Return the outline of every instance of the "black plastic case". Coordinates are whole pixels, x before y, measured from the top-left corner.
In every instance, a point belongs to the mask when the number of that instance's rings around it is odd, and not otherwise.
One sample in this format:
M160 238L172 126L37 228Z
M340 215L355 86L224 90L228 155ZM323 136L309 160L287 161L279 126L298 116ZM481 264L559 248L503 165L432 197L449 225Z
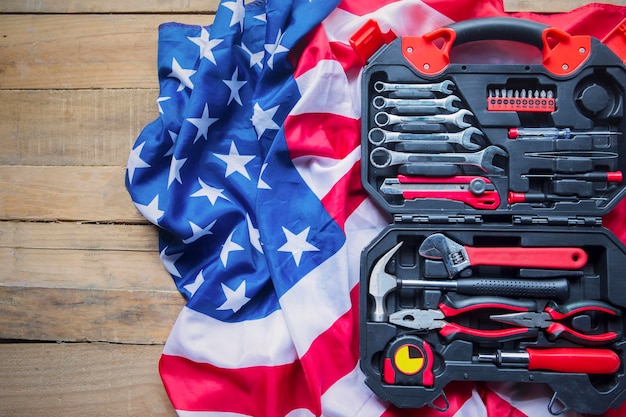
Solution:
M626 70L621 59L596 38L576 36L533 22L510 18L489 18L460 22L423 36L398 38L377 50L369 59L362 76L362 182L367 191L395 220L362 252L360 340L361 367L366 376L366 384L381 398L400 407L448 408L443 389L450 381L510 381L548 384L555 393L547 409L555 415L569 409L594 415L619 406L626 398L624 315L626 307L626 247L600 221L623 197L626 190L620 174L626 169L625 112ZM515 312L500 306L513 305L520 312L542 312L556 305L574 308L595 304L599 307L559 321L579 333L593 336L582 340L551 328L515 333L520 326L497 322L491 316ZM441 235L470 250L469 259L480 259L473 249L495 248L496 258L504 251L529 260L500 266L498 260L450 271L443 260L419 252L426 239ZM450 63L449 55L477 41L515 41L536 50L539 62L488 64L480 62ZM536 260L552 258L551 248L581 248L586 258L574 266L543 265ZM427 311L435 322L447 321L443 328L411 328L414 311ZM447 263L466 262L469 254L454 252ZM519 248L537 248L549 255L522 253ZM604 359L594 360L596 353L607 356L607 369L601 369ZM476 334L457 331L456 325L480 331ZM568 357L550 360L557 353Z

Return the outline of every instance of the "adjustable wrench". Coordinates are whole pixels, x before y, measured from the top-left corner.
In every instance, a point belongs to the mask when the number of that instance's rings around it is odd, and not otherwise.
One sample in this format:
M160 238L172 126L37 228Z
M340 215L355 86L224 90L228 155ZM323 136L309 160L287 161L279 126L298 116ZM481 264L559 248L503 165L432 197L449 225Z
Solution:
M440 92L444 94L450 94L454 91L451 88L455 86L453 82L449 80L445 80L439 83L410 84L396 83L387 83L380 81L374 83L374 91L379 92L401 90L408 90L430 92Z
M370 162L374 168L386 168L395 165L399 165L413 163L421 163L425 164L432 163L450 165L472 165L480 168L487 173L496 174L500 174L504 172L503 168L494 165L494 158L497 156L507 157L507 153L502 149L494 145L492 145L480 151L472 153L439 153L435 154L421 153L407 153L392 151L382 147L378 147L373 150L370 155Z
M440 233L436 233L427 237L422 243L419 249L419 255L429 259L442 260L451 278L463 270L471 266L501 266L555 269L567 269L576 270L584 267L588 259L588 255L583 249L575 247L480 247L464 246Z
M444 109L450 112L454 112L460 109L452 103L461 101L456 95L451 95L444 98L438 99L396 99L386 98L382 96L376 96L372 103L375 109L391 108L400 108L404 107L417 108L437 108Z
M385 143L412 141L444 141L450 143L455 143L460 145L469 150L477 150L481 146L471 141L471 138L474 134L483 136L482 131L474 127L470 127L461 131L452 133L427 133L423 134L413 133L407 133L391 131L387 131L380 128L375 128L371 129L368 135L370 143L377 145L381 145Z
M374 120L377 125L381 127L403 123L414 123L437 124L450 124L462 129L467 128L472 126L472 124L465 121L464 116L473 116L473 113L466 109L461 109L452 114L434 115L410 116L395 115L384 112L380 112L375 115Z

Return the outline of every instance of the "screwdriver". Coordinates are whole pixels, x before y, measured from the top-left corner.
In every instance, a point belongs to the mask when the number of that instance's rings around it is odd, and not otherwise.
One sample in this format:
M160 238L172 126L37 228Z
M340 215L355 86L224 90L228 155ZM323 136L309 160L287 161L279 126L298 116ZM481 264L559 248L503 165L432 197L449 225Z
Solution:
M551 139L569 139L573 136L580 135L618 135L622 132L612 131L583 131L579 132L573 131L569 128L565 128L561 129L557 128L509 128L508 133L509 139L528 138Z
M551 180L570 179L583 180L595 182L612 182L621 183L623 179L623 175L621 171L615 171L613 172L591 172L580 174L561 174L557 173L545 174L524 174L523 177L532 178L546 178Z
M457 280L423 280L402 278L404 279L397 279L399 286L406 288L437 289L452 291L462 294L469 295L494 295L508 297L548 298L565 299L569 297L569 284L567 279L563 278L540 280L508 279L509 278L465 278Z
M570 373L605 374L615 373L619 369L620 359L616 353L608 349L578 348L558 348L540 349L528 348L524 351L505 351L499 350L492 354L478 354L478 362L492 362L499 366L521 368L525 368L529 370L543 370Z

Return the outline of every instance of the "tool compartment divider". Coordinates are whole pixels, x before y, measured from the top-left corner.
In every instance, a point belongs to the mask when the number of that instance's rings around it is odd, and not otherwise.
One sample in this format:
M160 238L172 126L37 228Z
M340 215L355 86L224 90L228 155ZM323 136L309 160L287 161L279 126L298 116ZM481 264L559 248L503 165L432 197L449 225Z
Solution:
M545 46L543 36L556 36L555 42L589 42L584 58L575 70L559 72L545 58L524 62L507 59L497 65L475 62L448 62L440 72L421 71L402 47L422 42L399 38L380 48L368 62L362 76L362 184L368 193L394 220L362 253L360 297L360 363L368 386L381 398L401 407L446 409L444 387L451 381L500 381L546 383L556 392L549 411L554 413L556 401L577 412L597 414L620 405L626 397L624 315L626 308L626 246L601 224L601 220L626 194L622 173L626 170L625 116L626 72L623 62L596 39L569 39L569 35L533 24L524 27L539 37L532 42L514 30L525 24L517 19L469 22L433 33L433 38L444 35L453 46L488 39L513 39L553 51L554 45ZM566 309L584 300L609 306L620 314L613 315L591 306L570 317L546 316L552 305ZM548 317L547 322L529 321L522 325L499 321L499 317L525 312L529 318ZM583 363L575 364L577 352L581 361L596 361L596 368ZM460 40L454 41L455 27L463 33ZM575 359L562 359L562 352L570 352Z

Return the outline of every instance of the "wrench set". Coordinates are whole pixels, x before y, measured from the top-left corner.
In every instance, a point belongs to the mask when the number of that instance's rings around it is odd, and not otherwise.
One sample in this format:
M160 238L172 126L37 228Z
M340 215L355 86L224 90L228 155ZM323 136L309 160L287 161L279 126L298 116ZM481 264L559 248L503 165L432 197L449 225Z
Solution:
M626 400L626 277L626 246L601 224L601 219L626 195L622 173L626 168L625 57L618 57L610 46L588 36L574 36L539 23L513 18L484 18L456 23L421 36L390 37L371 20L353 38L353 46L367 64L362 76L362 184L368 193L394 220L362 253L360 296L360 356L366 383L379 397L400 407L448 409L444 388L451 381L509 381L547 384L554 393L547 410L555 416L567 410L594 414L618 407ZM542 62L493 64L451 62L450 51L464 43L495 40L515 41L533 45L542 51Z

